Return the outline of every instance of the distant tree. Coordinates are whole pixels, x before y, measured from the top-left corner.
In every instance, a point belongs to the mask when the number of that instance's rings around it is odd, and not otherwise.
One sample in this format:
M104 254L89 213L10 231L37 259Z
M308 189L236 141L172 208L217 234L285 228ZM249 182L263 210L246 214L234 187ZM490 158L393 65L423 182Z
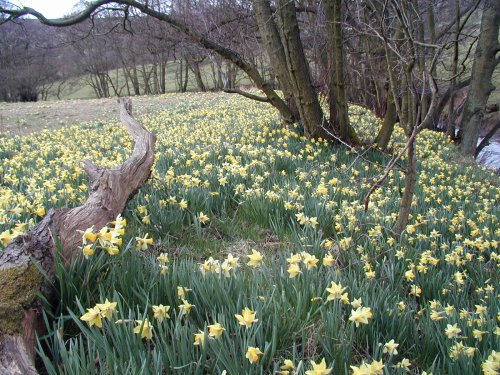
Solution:
M20 25L10 24L0 28L0 75L1 81L0 100L9 101L37 101L40 95L46 97L48 85L57 79L57 70L51 62L54 55L48 42L49 31L36 21L30 20Z

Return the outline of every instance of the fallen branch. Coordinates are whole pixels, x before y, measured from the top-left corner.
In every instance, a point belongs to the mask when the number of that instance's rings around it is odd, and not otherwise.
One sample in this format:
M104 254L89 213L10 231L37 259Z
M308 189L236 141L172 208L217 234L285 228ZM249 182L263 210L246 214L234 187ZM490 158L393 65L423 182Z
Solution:
M104 169L84 161L84 169L90 178L91 192L86 202L81 206L72 209L62 208L49 210L45 218L31 231L16 238L0 255L0 342L0 374L37 374L34 364L35 352L35 335L44 328L41 320L42 304L38 296L41 292L49 301L53 296L54 267L53 254L57 250L54 238L58 239L64 252L61 256L68 262L81 245L81 232L93 226L97 231L116 218L124 209L127 203L150 176L154 158L154 146L156 138L131 116L131 101L123 98L120 102L120 118L124 126L136 144L129 159L117 168Z

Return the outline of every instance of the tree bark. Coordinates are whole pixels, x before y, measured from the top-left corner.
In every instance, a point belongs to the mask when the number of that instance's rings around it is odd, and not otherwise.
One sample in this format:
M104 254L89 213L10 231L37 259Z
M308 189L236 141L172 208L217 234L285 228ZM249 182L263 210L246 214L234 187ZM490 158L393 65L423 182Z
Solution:
M394 97L389 92L387 96L387 101L386 112L383 120L382 125L374 141L380 149L385 150L389 143L393 132L397 117L396 106L394 102Z
M387 107L382 126L374 141L382 149L386 148L392 135L398 113L398 97L399 87L397 84L396 74L395 70L398 62L397 57L393 51L388 48L385 48L386 56L386 69L389 79L387 97ZM402 26L399 22L394 33L394 39L397 40L401 39L403 35Z
M426 52L425 48L421 46L417 46L417 62L418 68L420 75L424 74L426 70ZM419 42L425 42L424 22L422 17L417 20L415 25L416 29L415 31L416 37ZM425 117L427 113L428 109L428 94L425 92L421 99L420 106L420 118L415 121L421 122ZM419 9L419 2L415 0L414 4L416 12L419 14L421 13L421 9ZM425 14L430 10L425 9ZM428 6L432 9L432 4Z
M183 92L183 93L187 91L187 88L189 76L189 65L187 59L185 60L184 73L184 80L182 84L181 92Z
M324 117L316 92L313 88L309 69L300 37L300 33L297 20L295 5L293 1L285 0L278 0L279 15L283 33L282 35L285 55L292 85L302 124L304 128L304 133L307 138L321 138L325 139L330 138L323 127L324 123Z
M474 156L482 123L484 116L484 110L490 94L494 89L491 79L492 75L497 63L495 56L499 51L500 47L498 41L500 22L500 1L496 0L485 0L481 23L481 27L472 68L470 89L464 106L464 110L462 118L461 127L462 138L460 147L462 154L470 156Z
M269 0L254 0L253 3L255 16L264 47L268 56L273 71L277 77L284 95L285 99L295 120L298 120L300 117L293 93L293 88L287 68L287 63L283 45L274 19Z
M162 61L160 64L160 93L165 94L166 92L166 67L167 63L166 61Z
M137 72L137 68L135 66L130 70L132 71L131 76L132 83L134 90L134 95L140 96L140 86Z
M455 15L456 21L454 33L455 38L453 42L453 53L452 60L451 73L452 77L450 83L450 88L452 92L448 108L448 118L446 126L446 133L451 139L455 139L456 134L456 121L455 100L456 94L454 90L457 81L459 50L460 22L460 0L455 0Z
M327 28L328 32L328 42L329 76L330 74L329 88L330 125L334 128L338 130L339 137L344 141L350 143L359 143L359 139L354 129L350 124L349 119L345 88L344 53L342 42L342 14L341 12L342 0L328 0L326 3L326 15L328 24Z
M63 251L62 256L67 262L78 251L82 238L81 232L93 226L98 230L116 218L124 209L127 203L150 176L154 158L154 146L156 138L131 116L131 104L129 100L120 100L120 117L126 129L135 141L134 149L130 158L117 168L104 169L84 161L84 168L90 179L91 192L86 202L81 207L71 208L50 209L45 218L31 231L24 235L18 237L0 254L0 327L0 374L37 374L34 366L35 350L35 335L42 329L41 314L42 304L37 293L41 293L49 300L53 297L52 288L54 277L54 267L53 254L58 250L55 241L57 237ZM35 262L42 268L48 279L43 276Z
M405 185L402 198L401 199L400 206L394 231L399 236L407 226L414 194L416 188L417 176L417 162L415 145L416 139L416 132L415 136L410 138L409 140L407 152L408 162L405 180Z
M195 78L198 88L199 91L204 92L206 91L206 87L203 81L200 68L200 62L195 60L193 57L189 57L188 59L190 67L195 77Z

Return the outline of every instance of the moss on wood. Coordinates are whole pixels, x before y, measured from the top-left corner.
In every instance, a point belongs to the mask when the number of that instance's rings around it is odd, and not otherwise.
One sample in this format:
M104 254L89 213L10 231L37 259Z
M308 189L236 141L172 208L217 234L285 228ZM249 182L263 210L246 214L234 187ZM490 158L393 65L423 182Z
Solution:
M24 318L24 308L28 307L33 304L40 289L43 283L43 276L34 264L30 263L2 269L0 271L0 279L3 283L0 287L0 338L6 335L12 335L21 334L22 330L22 321Z

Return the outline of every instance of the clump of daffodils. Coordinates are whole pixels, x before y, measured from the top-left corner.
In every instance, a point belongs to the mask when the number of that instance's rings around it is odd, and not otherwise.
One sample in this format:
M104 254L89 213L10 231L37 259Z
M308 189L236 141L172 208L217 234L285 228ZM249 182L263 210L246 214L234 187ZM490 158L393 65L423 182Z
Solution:
M110 225L102 227L99 231L95 232L93 227L89 228L82 232L82 248L81 248L83 255L87 258L94 255L95 251L99 249L105 251L110 255L115 255L119 254L120 250L119 246L123 244L122 236L125 234L125 228L127 224L126 220L120 215L118 215L115 221L111 222Z
M203 275L210 274L208 273L213 273L222 275L226 277L230 277L232 273L234 273L239 266L239 257L235 257L231 254L228 254L226 258L222 262L211 257L204 261L203 263L199 264L199 269Z
M112 315L116 310L117 302L110 302L107 298L104 303L96 304L93 308L88 308L86 313L80 317L81 320L87 322L90 327L95 326L102 329L102 318L110 319Z

